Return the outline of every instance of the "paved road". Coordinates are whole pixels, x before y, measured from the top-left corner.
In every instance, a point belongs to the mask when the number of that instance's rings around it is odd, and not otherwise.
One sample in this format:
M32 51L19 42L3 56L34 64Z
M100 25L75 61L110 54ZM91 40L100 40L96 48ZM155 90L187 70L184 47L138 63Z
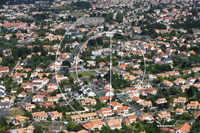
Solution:
M129 106L132 110L133 111L134 111L137 116L142 115L140 114L144 114L143 113L131 104L127 101L126 101L122 95L117 95L117 98L123 102L125 104Z
M42 124L44 126L64 126L66 125L62 122L55 121L51 122L44 123L42 122L38 122L34 121L31 125L35 127L35 125L39 125Z
M12 76L14 73L15 68L19 65L20 61L19 60L15 66L12 71Z
M26 103L32 102L31 101L32 97L34 93L36 93L42 89L44 89L44 85L42 88L35 89L31 94L26 97L21 101L17 103L15 103L16 105L21 106L25 104Z
M100 90L99 92L97 89L98 86L96 85L94 85L90 83L89 82L89 86L92 90L93 88L93 90L98 96L99 97L103 97L104 96L102 91Z

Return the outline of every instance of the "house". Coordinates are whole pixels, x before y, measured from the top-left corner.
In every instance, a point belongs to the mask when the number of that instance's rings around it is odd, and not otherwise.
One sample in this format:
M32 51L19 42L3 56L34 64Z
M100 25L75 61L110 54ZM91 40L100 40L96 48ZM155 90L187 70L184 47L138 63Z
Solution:
M49 113L49 115L51 119L51 120L55 120L59 118L62 118L62 113L60 113L57 111L51 111L53 112Z
M19 94L18 93L18 98L22 98L26 97L26 92L24 91L22 92Z
M179 87L179 91L181 92L185 92L186 89L189 89L189 86L183 85Z
M89 98L85 98L85 99L81 101L81 105L84 105L82 106L87 105L96 105L96 103L97 103L95 99Z
M50 133L54 132L52 133L58 133L62 130L62 126L54 126L47 128L47 132L52 132Z
M87 130L101 130L101 129L103 126L104 125L102 121L100 120L95 120L93 121L89 121L88 123L82 124L82 127L86 129Z
M11 120L13 121L11 122L15 124L15 126L24 126L25 123L27 119L30 119L28 117L22 116L17 116L13 118L15 119Z
M169 87L173 86L173 83L167 80L163 80L163 82L161 84L165 86L169 86Z
M149 74L145 76L147 77L145 78L149 79L153 80L153 79L157 78L157 76L152 74Z
M129 93L128 92L127 97L131 99L133 97L139 97L140 93L136 91L135 92Z
M186 112L188 111L183 111L183 109L181 108L177 108L175 111L176 116L177 115L181 115L185 112Z
M181 78L178 78L172 82L176 84L176 85L185 84L186 82L186 80Z
M42 112L37 112L31 113L33 119L42 120L47 120L47 116L48 117L46 113L44 112L46 111L40 111Z
M121 120L119 119L112 118L114 119L110 119L106 120L106 123L108 127L112 130L117 129L121 129L122 128L121 124Z
M145 114L141 114L139 117L139 120L142 121L146 120L151 121L155 120L154 119L152 115L147 113L143 113Z
M70 116L70 120L73 122L77 122L83 120L88 120L98 118L98 117L97 113L89 113L85 114L77 115L72 115Z
M58 84L56 83L50 83L46 85L48 89L49 88L51 87L52 88L58 89Z
M129 116L127 118L123 119L122 123L123 123L128 126L129 125L133 123L134 122L136 122L137 117L138 119L137 115L133 115Z
M158 104L162 104L167 103L167 100L164 98L161 98L157 99L156 103Z
M119 107L116 111L115 109L115 113L119 116L123 116L129 113L129 108L126 106L122 106L124 107Z
M14 130L18 133L33 133L34 129L34 127L33 126L29 126L25 128L21 128Z
M150 88L146 88L148 89L144 88L140 89L140 93L145 96L149 93L153 94L151 95L156 95L157 91L154 87Z
M186 83L186 84L191 85L193 85L195 83L196 79L197 78L189 77L191 78L187 78Z
M10 109L11 103L9 102L0 102L0 109Z
M99 63L98 64L99 67L103 67L107 64L105 62L101 62Z
M133 102L134 100L137 104L138 103L144 102L144 100L138 97L133 97L131 98Z
M113 96L106 96L102 97L99 97L99 99L102 103L106 103L111 97L111 100Z
M43 100L44 102L43 97L36 95L32 97L32 102L36 103L37 102L43 102Z
M49 101L58 103L58 97L56 96L50 96L48 97L47 98L48 102Z
M4 72L9 72L9 68L7 67L0 67L0 72L6 73Z
M38 91L37 94L38 96L43 97L47 97L49 94L49 92L45 91Z
M199 105L198 101L190 101L190 103L189 103L184 107L187 109L199 109L200 107L200 103Z
M186 102L186 98L184 97L177 97L179 98L174 98L173 105L174 106L176 106L176 104L184 105Z
M63 87L64 91L69 92L71 92L71 85L64 85Z
M33 111L31 110L35 108L35 104L28 103L24 103L26 104L22 107L28 111Z
M121 106L123 105L118 102L110 102L109 105L110 106L114 109L112 110L116 110L120 107L123 107Z
M143 107L144 110L144 107L152 107L152 102L150 101L142 101L144 102L140 102L139 105Z
M191 128L189 124L187 123L185 123L181 125L178 129L177 131L176 129L176 133L189 133L190 132L190 128Z
M102 50L98 49L97 49L93 51L92 50L92 55L97 56L101 56L102 54Z
M194 88L199 90L200 92L200 84L194 84Z
M163 112L159 112L158 115L158 119L162 120L167 119L168 121L171 117L171 114L166 111L161 111Z
M70 98L75 99L79 99L83 98L83 94L80 94L76 91L71 91L73 92L69 92L68 95Z
M97 85L101 86L103 88L106 86L110 86L108 82L105 81L100 79L100 81L99 79Z
M51 106L54 107L54 103L50 101L45 101L42 103L40 103L40 107L46 107L46 108Z
M15 81L15 83L20 84L23 82L23 78L21 77L13 77L12 80L13 84Z
M4 85L2 84L0 84L0 97L5 97L6 95L5 90L6 92L6 89Z
M137 88L129 87L128 87L124 89L123 92L124 93L129 93L137 91Z
M114 114L112 109L109 107L103 107L105 108L101 108L100 110L97 110L97 114L101 117L106 117L110 116Z

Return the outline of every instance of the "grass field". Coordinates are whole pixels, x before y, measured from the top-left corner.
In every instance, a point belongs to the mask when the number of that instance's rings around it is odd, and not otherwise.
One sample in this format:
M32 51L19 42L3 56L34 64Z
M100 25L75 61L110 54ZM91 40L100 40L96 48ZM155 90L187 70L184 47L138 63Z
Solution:
M87 13L81 12L73 12L69 14L77 17L81 17L85 15Z
M18 108L13 108L8 111L13 115L13 116L22 115L24 114L22 110Z
M100 72L107 72L109 70L102 69L97 70Z
M95 71L87 71L85 72L78 72L77 74L80 74L84 77L89 77L91 73L98 73ZM76 74L77 73L73 74L70 76L73 78L77 77L76 76ZM79 76L79 78L80 78L80 77Z

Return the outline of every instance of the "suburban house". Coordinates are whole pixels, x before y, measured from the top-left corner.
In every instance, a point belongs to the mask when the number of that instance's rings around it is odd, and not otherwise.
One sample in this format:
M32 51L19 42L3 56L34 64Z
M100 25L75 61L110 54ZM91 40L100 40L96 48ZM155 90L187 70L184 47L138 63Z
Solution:
M153 117L151 114L145 113L146 114L142 114L139 116L139 120L144 121L144 120L153 121L154 118Z
M85 106L86 105L96 105L96 100L91 98L85 98L85 99L81 101L81 105Z
M101 130L101 129L103 126L104 125L102 121L100 120L95 120L93 121L89 121L88 123L82 124L82 127L86 129L87 130Z
M161 98L157 99L156 103L158 104L162 104L167 103L167 100L164 98Z
M110 116L114 114L112 109L109 107L103 107L105 108L101 108L100 110L97 110L97 114L101 117L106 117Z
M76 122L83 120L88 120L96 118L98 118L98 117L97 113L86 113L88 114L75 115L71 115L70 118L71 121Z
M187 123L185 123L181 125L176 131L176 133L189 133L190 131L191 126Z
M44 102L43 97L36 95L32 97L32 102L36 103L37 102L43 102L43 100Z
M47 115L45 112L46 111L42 111L40 112L35 112L31 114L33 118L33 119L42 120L46 120L48 116Z
M171 114L166 111L161 111L163 112L159 112L158 115L158 119L162 120L165 119L169 120L171 118Z
M186 102L186 98L184 97L177 97L179 98L174 98L173 105L174 106L176 106L176 104L184 105Z
M121 124L121 120L120 119L116 119L114 118L112 119L108 119L106 122L107 126L112 130L117 129L121 129L122 128Z
M59 118L62 118L62 113L60 113L57 111L53 111L48 114L50 116L51 120L55 120Z

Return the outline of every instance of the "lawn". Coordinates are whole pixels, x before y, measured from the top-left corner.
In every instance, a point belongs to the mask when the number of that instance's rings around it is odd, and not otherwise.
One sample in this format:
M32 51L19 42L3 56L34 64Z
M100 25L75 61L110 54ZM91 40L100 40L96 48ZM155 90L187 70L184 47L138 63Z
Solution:
M85 15L87 13L81 12L73 12L69 14L72 15L76 17L81 17Z
M95 71L87 71L83 72L78 72L77 74L80 74L84 77L90 77L90 74L93 73L98 73ZM72 77L76 77L76 74L77 73L71 75ZM79 78L81 78L80 75Z
M177 122L176 125L177 129L178 128L185 122Z
M24 113L21 109L17 108L13 108L8 111L14 116L21 115L25 114Z
M107 72L109 70L102 69L97 70L100 72Z

